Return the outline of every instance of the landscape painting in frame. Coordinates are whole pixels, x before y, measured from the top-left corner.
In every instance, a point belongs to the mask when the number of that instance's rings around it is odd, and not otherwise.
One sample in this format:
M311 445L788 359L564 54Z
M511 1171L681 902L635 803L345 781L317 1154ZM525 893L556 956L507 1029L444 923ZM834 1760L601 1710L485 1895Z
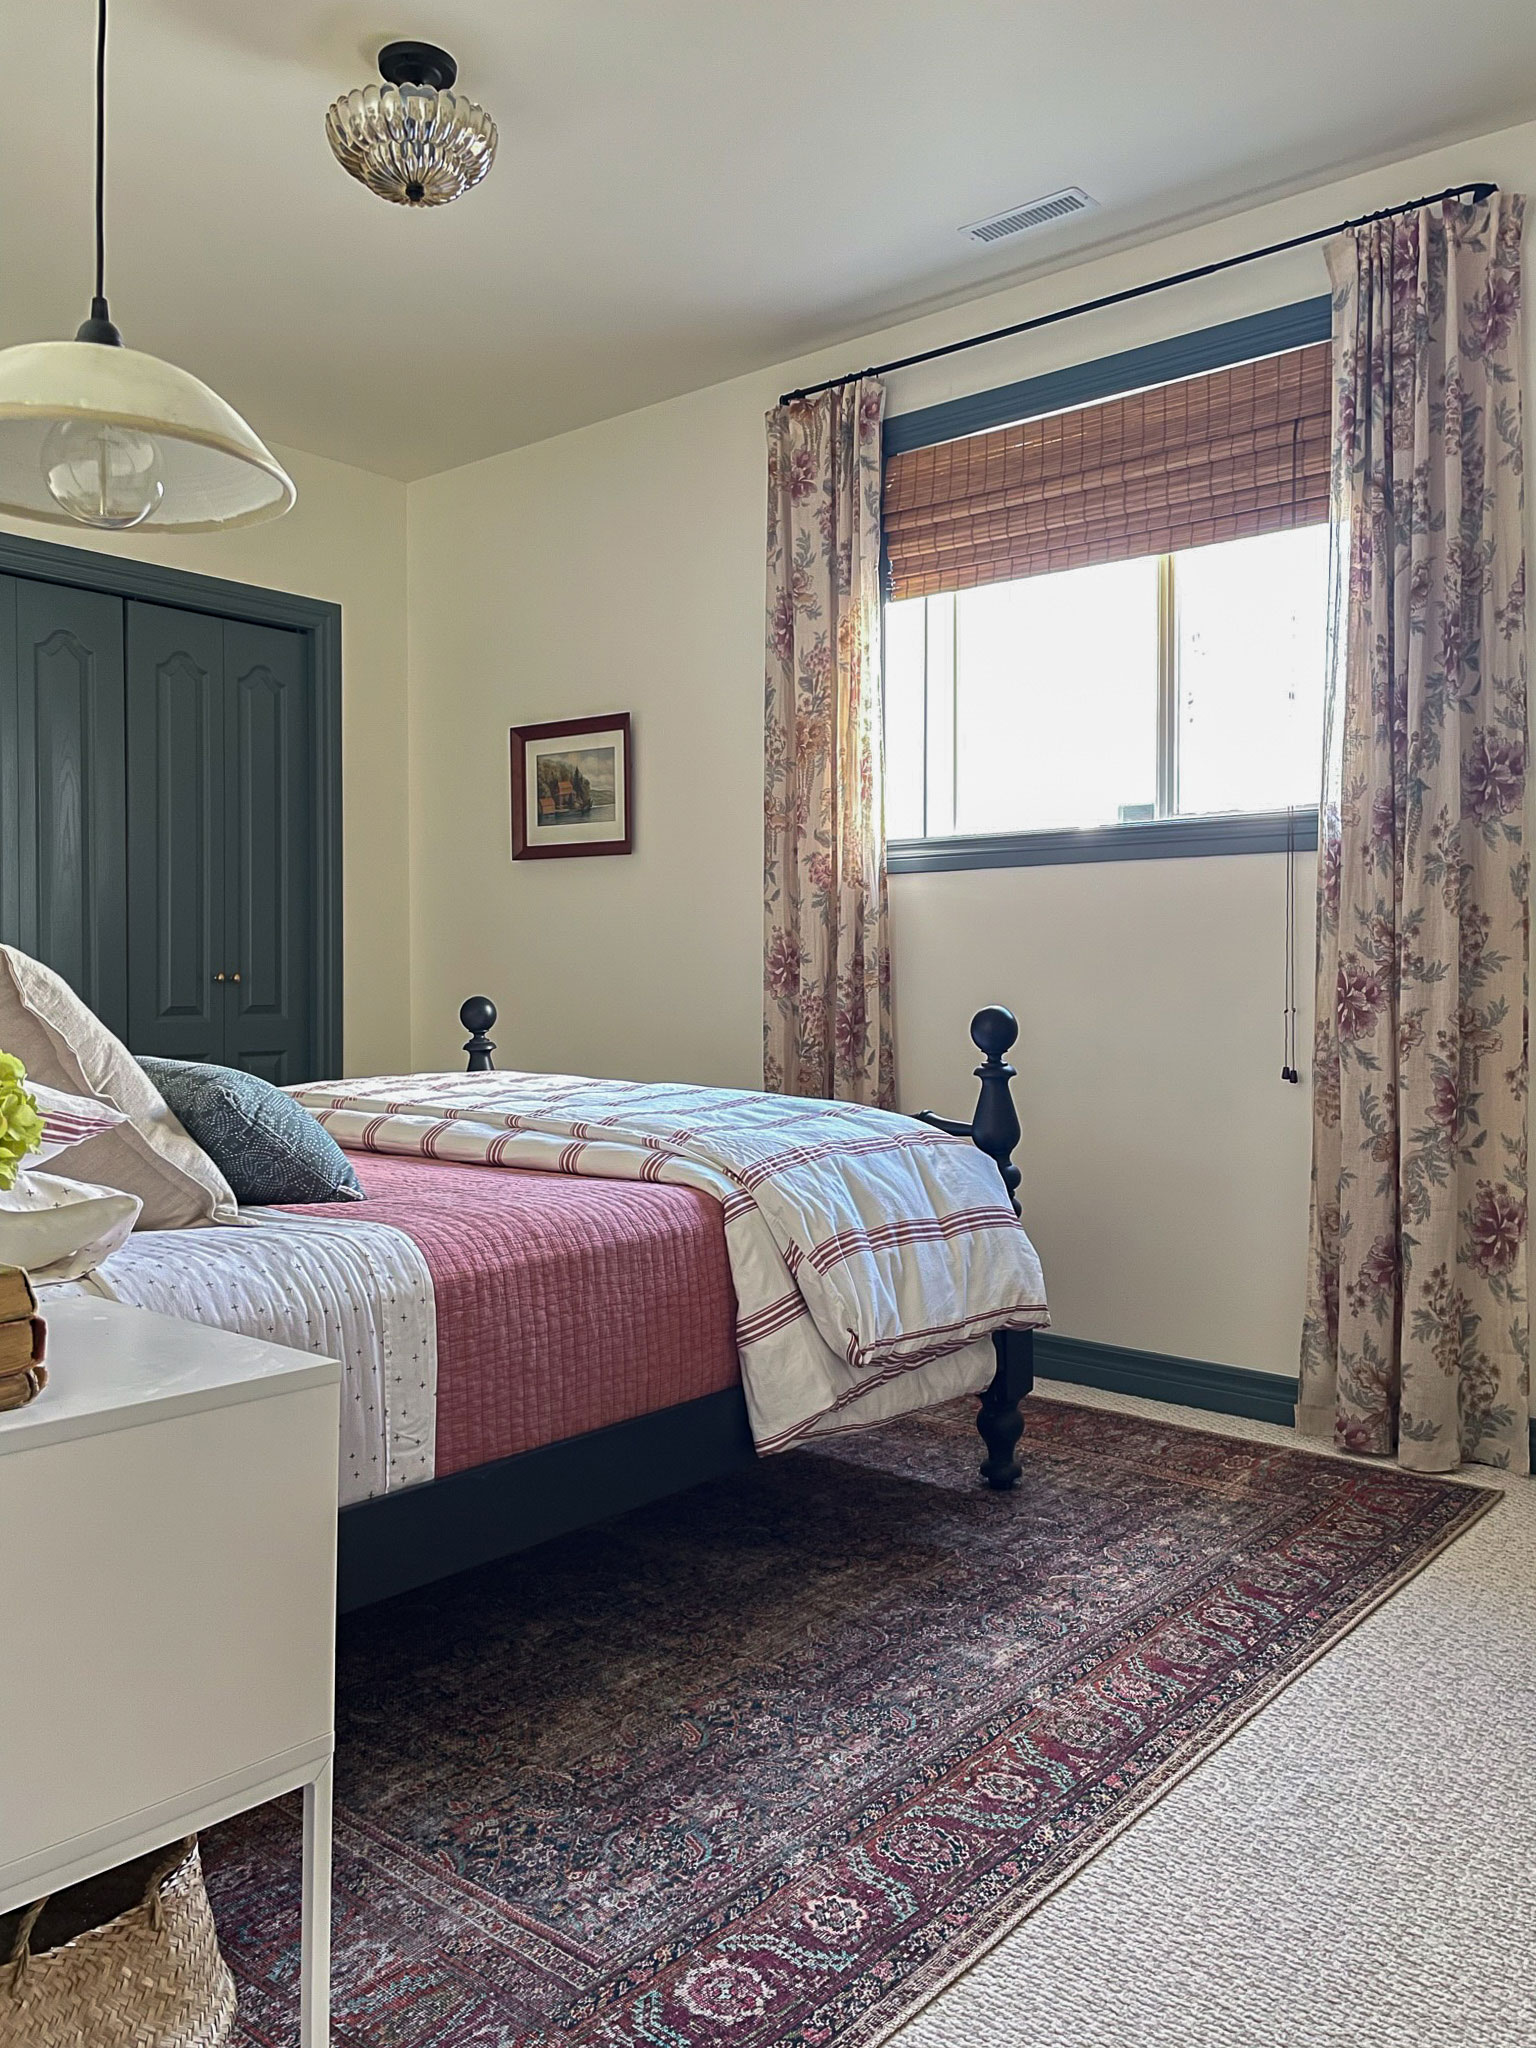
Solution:
M632 782L630 714L623 713L518 726L511 728L512 850L514 860L627 853L632 850Z

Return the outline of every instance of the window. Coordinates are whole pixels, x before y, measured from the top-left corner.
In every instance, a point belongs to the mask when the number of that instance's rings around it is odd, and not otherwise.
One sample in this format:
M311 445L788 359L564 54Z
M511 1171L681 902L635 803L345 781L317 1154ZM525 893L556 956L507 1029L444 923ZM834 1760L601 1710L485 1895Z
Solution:
M885 613L887 832L893 841L1036 832L1315 807L1321 766L1328 538L1325 523L891 602Z
M1064 402L1063 373L894 422L884 480L887 829L896 868L1254 849L1312 841L1320 777L1329 575L1327 514L1332 370L1326 304L1308 303L1080 369L1076 387L1100 402Z

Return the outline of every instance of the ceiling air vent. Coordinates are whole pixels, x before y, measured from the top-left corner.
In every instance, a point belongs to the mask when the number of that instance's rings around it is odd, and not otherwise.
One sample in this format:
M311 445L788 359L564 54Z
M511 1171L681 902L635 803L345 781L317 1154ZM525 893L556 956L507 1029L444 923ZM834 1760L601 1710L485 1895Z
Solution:
M983 220L968 224L960 231L977 243L987 244L1055 223L1096 207L1097 202L1079 187L1063 189Z

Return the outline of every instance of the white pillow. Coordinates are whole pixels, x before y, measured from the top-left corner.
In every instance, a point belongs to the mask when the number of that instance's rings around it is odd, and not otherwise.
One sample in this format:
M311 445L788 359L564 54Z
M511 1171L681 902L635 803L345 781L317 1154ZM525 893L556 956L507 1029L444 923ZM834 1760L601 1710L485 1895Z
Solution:
M36 1283L77 1280L86 1276L126 1240L134 1228L142 1206L136 1196L51 1175L21 1171L13 1189L0 1191L0 1264L22 1267Z
M108 1103L124 1113L126 1123L72 1145L70 1164L83 1177L138 1197L142 1204L141 1228L165 1229L236 1220L236 1200L220 1170L183 1128L125 1046L91 1013L58 974L15 948L0 945L0 1048L22 1059L30 1083Z

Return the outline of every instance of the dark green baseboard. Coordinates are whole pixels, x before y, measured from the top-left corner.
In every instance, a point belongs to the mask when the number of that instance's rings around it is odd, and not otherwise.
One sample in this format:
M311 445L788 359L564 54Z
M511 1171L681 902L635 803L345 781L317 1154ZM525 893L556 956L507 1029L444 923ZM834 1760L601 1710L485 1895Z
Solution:
M1045 1333L1036 1337L1034 1351L1035 1370L1039 1376L1293 1427L1297 1384L1292 1376L1249 1370Z
M1292 1376L1249 1370L1045 1333L1035 1336L1034 1368L1041 1377L1293 1427L1298 1382ZM1530 1423L1531 1464L1536 1471L1536 1419Z

